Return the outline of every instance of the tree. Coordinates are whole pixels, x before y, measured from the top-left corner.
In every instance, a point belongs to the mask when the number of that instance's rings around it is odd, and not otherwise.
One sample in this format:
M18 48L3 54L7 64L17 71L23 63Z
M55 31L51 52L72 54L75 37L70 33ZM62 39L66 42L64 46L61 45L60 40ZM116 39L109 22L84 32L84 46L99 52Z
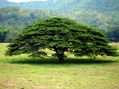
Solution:
M48 54L44 51L43 50L47 48L56 52L53 55L57 57L60 62L63 62L64 60L66 50L67 51L71 53L75 54L75 56L82 56L86 55L91 57L95 57L98 55L104 55L115 56L116 54L116 49L108 45L108 40L106 39L104 34L93 28L82 25L79 24L74 21L67 18L53 17L55 18L43 19L45 20L40 20L26 27L21 34L18 35L14 40L8 47L7 55L17 55L26 53L31 55L34 56L45 56Z
M20 32L20 28L16 27L6 26L0 26L0 42L8 42L6 43L12 42L12 39Z
M4 42L7 32L8 34L8 29L7 28L3 26L4 27L0 26L0 42Z
M115 27L111 29L112 30L107 33L107 37L108 37L110 41L117 42L119 42L119 27Z
M9 43L11 43L14 38L20 31L17 27L16 29L14 28L9 28L9 31L8 31L4 40L4 42Z

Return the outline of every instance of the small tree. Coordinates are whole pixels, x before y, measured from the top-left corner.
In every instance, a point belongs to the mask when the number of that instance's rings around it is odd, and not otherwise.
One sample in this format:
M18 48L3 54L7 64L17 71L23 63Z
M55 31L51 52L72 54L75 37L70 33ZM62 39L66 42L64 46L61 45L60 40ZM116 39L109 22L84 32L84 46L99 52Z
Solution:
M93 28L82 25L79 24L74 21L67 18L63 18L55 17L56 18L52 18L41 20L40 20L26 27L21 34L18 35L12 43L8 46L9 48L7 52L7 55L17 55L27 53L33 56L45 56L48 54L42 50L47 48L56 52L53 55L57 57L60 62L63 62L64 60L66 50L67 51L72 53L76 55L76 56L80 56L87 55L85 56L95 57L98 55L104 55L115 56L116 54L116 49L108 45L108 40L106 39L104 34Z
M0 26L0 42L4 42L6 37L7 32L8 34L8 29L7 28L3 26L4 27Z

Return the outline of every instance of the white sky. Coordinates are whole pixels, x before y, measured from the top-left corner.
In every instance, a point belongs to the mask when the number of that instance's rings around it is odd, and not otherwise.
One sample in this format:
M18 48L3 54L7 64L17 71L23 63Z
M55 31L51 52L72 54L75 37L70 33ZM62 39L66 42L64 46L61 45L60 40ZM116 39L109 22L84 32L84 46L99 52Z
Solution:
M14 2L18 3L23 2L35 1L48 1L46 0L7 0L10 2Z

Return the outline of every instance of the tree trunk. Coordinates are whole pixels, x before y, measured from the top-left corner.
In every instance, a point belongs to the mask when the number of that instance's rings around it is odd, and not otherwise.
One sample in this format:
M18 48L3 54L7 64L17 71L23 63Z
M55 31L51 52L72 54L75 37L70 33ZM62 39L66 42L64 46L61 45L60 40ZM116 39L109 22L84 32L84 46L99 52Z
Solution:
M64 62L64 57L62 56L63 57L58 57L59 62Z
M57 57L59 62L64 62L64 54L65 50L69 49L68 48L56 47L54 47L55 53L56 51L56 55Z

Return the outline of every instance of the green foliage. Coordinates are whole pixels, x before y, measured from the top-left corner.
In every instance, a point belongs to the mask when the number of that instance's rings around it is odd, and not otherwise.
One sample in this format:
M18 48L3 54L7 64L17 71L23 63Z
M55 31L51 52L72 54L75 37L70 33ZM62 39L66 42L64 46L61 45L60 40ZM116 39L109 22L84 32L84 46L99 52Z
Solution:
M99 11L105 13L111 12L111 13L115 11L117 11L118 13L119 9L119 0L93 0L88 4L90 5L88 5L90 9Z
M58 14L52 11L38 10L32 10L34 11L25 9L18 7L7 7L3 8L0 8L0 25L1 25L7 28L9 31L6 32L5 30L3 33L3 29L0 35L3 37L0 37L0 42L12 42L13 38L26 26L30 24L39 19L43 19L48 18L53 16L57 16L55 15Z
M15 27L7 26L0 26L0 42L12 42L13 38L20 32L19 28Z
M106 29L107 31L110 26L111 28L111 24L116 24L113 22L111 23L110 19L112 19L108 16L106 16L102 13L96 11L92 11L86 10L88 11L84 10L78 10L69 12L70 14L70 16L68 16L74 19L74 20L82 24L89 25L96 28L100 30L102 29L106 31Z
M4 42L6 35L8 31L9 30L5 27L0 26L0 42Z
M58 57L59 61L63 61L63 59L65 56L64 52L70 52L76 55L77 56L82 56L87 55L85 56L95 57L98 55L104 55L115 56L116 54L116 49L108 45L108 40L106 39L104 34L93 28L82 25L79 24L74 21L67 18L63 18L55 17L54 18L44 19L45 20L40 20L26 27L21 34L18 35L12 43L8 46L9 48L7 52L7 55L17 55L27 53L31 55L42 55L46 56L47 53L46 52L42 50L47 48L56 52L54 53L56 54L52 54Z
M47 11L43 10L38 9L40 10L31 10L25 9L18 7L3 7L5 8L0 8L0 25L4 25L7 26L5 25L13 27L17 27L17 28L22 30L24 27L34 22L35 21L37 21L39 19L44 19L54 16L58 16L56 12L55 14L55 12L46 10Z
M119 24L119 15L118 17L119 11L119 0L55 0L57 1L52 0L48 0L44 2L42 1L27 2L21 3L12 3L5 0L1 0L3 1L0 1L0 7L11 6L19 6L23 8L28 8L26 9L22 9L18 7L12 8L4 8L4 10L0 10L2 14L0 14L0 24L2 25L6 25L17 26L22 29L26 26L39 19L43 19L56 16L64 16L73 19L82 24L94 26L95 25L97 25L97 27L100 31L100 29L107 30L112 27L118 26ZM44 9L42 10L35 10L37 9ZM31 10L26 10L28 9L33 9ZM60 13L55 13L58 12ZM14 10L11 10L12 9ZM34 10L36 11L33 11ZM10 14L7 14L8 13Z
M119 42L119 27L115 27L111 29L111 30L107 32L107 36L111 42L112 41L115 42Z
M8 27L9 31L8 31L4 40L4 42L8 42L6 43L12 42L13 38L21 31L19 29L14 27L15 28Z

